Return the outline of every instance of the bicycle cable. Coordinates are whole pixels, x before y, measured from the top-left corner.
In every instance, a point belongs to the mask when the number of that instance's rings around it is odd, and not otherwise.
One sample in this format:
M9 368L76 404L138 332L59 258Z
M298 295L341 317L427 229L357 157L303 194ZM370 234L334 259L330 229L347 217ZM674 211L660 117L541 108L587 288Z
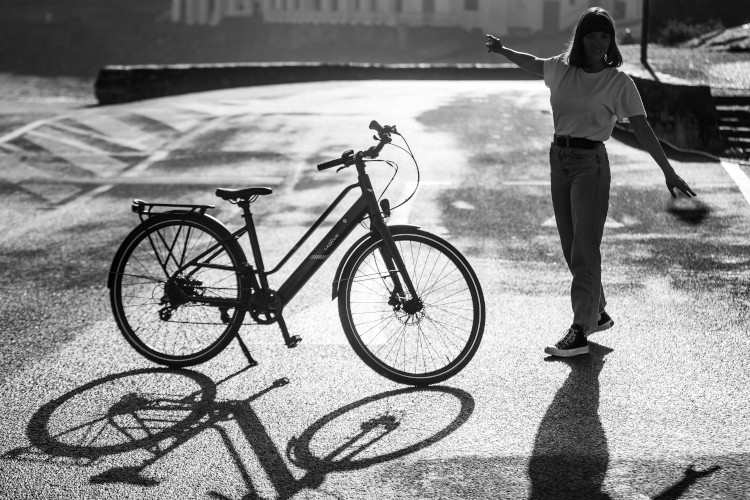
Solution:
M414 163L417 175L416 184L414 189L405 200L390 208L391 211L402 206L414 197L419 187L421 176L421 172L417 161L407 141L403 135L394 131L404 142L406 148L396 144L390 143L387 145L400 149L408 154L411 159ZM378 198L378 203L380 201L394 180L398 173L399 167L395 161L378 159L364 160L367 162L382 162L394 169L394 173ZM361 223L365 227L365 222L370 216L365 216Z
M391 207L391 211L403 205L413 198L417 191L420 183L421 174L419 166L417 161L407 141L403 135L397 132L393 132L396 134L404 141L406 148L392 143L388 144L391 146L402 150L408 154L411 158L414 163L416 171L417 176L416 183L415 187L411 194L403 201L397 205Z

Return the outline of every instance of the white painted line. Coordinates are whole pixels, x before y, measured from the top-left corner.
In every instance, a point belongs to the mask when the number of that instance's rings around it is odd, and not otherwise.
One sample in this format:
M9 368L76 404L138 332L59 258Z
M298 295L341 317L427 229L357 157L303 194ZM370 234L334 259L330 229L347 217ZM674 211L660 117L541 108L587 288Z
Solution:
M98 155L104 156L105 155L109 155L109 152L73 138L38 131L37 129L28 133L31 137L44 139L47 143L52 142L56 142L60 144L68 146L74 149L84 151Z
M99 195L109 190L114 187L114 184L106 184L98 187L82 195L75 198L68 203L68 205L81 205L87 203L94 198Z
M138 145L140 150L153 150L159 148L164 142L164 136L170 136L169 130L174 130L170 125L164 124L165 131L161 133L153 131L150 132L139 126L133 124L126 120L126 117L114 116L103 114L86 117L85 125L98 131L105 137L114 137Z
M284 177L278 176L254 176L245 178L233 177L214 177L197 178L190 176L160 176L136 177L114 176L105 178L97 177L71 177L61 176L50 178L40 176L29 176L22 178L17 182L26 183L63 184L98 185L183 185L206 186L218 186L223 184L229 186L249 186L253 185L278 186L284 184Z
M15 146L11 144L0 143L0 150L11 153L22 153L25 151L24 150Z
M53 155L63 159L76 167L86 170L96 175L103 177L110 177L118 173L128 165L110 156L105 152L97 149L90 146L41 133L34 132L28 135L27 140L41 147ZM75 149L79 147L83 150L93 154L84 155L76 154Z
M134 142L105 135L94 131L76 127L65 125L61 123L50 124L54 129L65 131L69 133L76 134L76 136L84 135L91 138L98 139L111 144L139 151L143 151L143 146Z
M140 175L147 169L154 164L162 161L167 158L170 152L176 150L193 141L197 137L207 132L225 120L228 117L216 117L201 124L191 130L178 138L173 142L164 148L156 151L151 155L138 164L127 170L125 177L136 177Z
M60 116L55 118L38 120L28 124L20 128L1 137L0 138L0 144L2 144L13 140L37 128L48 124L61 119L65 116Z
M721 162L722 166L736 184L748 203L750 205L750 179L742 170L738 164L722 160Z

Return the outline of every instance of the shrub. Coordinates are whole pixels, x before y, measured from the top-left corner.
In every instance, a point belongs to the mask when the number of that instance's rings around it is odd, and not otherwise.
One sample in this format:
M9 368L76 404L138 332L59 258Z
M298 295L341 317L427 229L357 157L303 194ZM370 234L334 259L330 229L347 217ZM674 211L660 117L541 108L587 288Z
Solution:
M668 21L659 31L656 38L657 43L669 46L673 46L694 38L709 32L723 29L722 21L713 19L703 23L695 23L673 20Z

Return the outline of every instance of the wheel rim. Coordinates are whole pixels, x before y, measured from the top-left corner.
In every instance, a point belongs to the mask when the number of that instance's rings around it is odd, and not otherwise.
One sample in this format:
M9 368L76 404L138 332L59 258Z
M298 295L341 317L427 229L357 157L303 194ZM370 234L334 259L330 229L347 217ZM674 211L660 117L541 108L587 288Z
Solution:
M217 243L218 239L210 229L193 222L180 220L156 225L134 240L126 253L117 275L118 307L118 318L131 339L152 355L168 360L182 360L199 356L214 347L238 318L238 311L234 309L222 310L216 306L186 301L185 296L200 296L216 298L236 299L240 297L240 279L236 271L239 265L226 245L209 254L212 267L200 266L210 261L208 257L201 259L196 266L191 266L178 273L179 269Z
M403 308L393 304L393 286L380 253L381 242L373 244L354 265L355 272L347 285L348 321L359 348L370 358L387 371L404 376L425 379L449 372L469 356L479 339L478 330L483 312L471 273L451 249L415 235L407 235L402 237L396 236L395 240L419 296L415 299L408 296ZM417 301L421 301L422 307L414 306Z

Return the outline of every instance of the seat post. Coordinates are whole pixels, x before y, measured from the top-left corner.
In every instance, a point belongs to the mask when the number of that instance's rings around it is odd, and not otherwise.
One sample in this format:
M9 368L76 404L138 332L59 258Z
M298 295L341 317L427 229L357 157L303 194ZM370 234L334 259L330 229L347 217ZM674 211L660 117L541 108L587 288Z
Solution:
M246 199L238 201L238 205L243 211L243 217L245 220L245 224L247 229L256 269L261 287L264 289L268 289L268 284L260 248L256 230L250 208L250 201Z

